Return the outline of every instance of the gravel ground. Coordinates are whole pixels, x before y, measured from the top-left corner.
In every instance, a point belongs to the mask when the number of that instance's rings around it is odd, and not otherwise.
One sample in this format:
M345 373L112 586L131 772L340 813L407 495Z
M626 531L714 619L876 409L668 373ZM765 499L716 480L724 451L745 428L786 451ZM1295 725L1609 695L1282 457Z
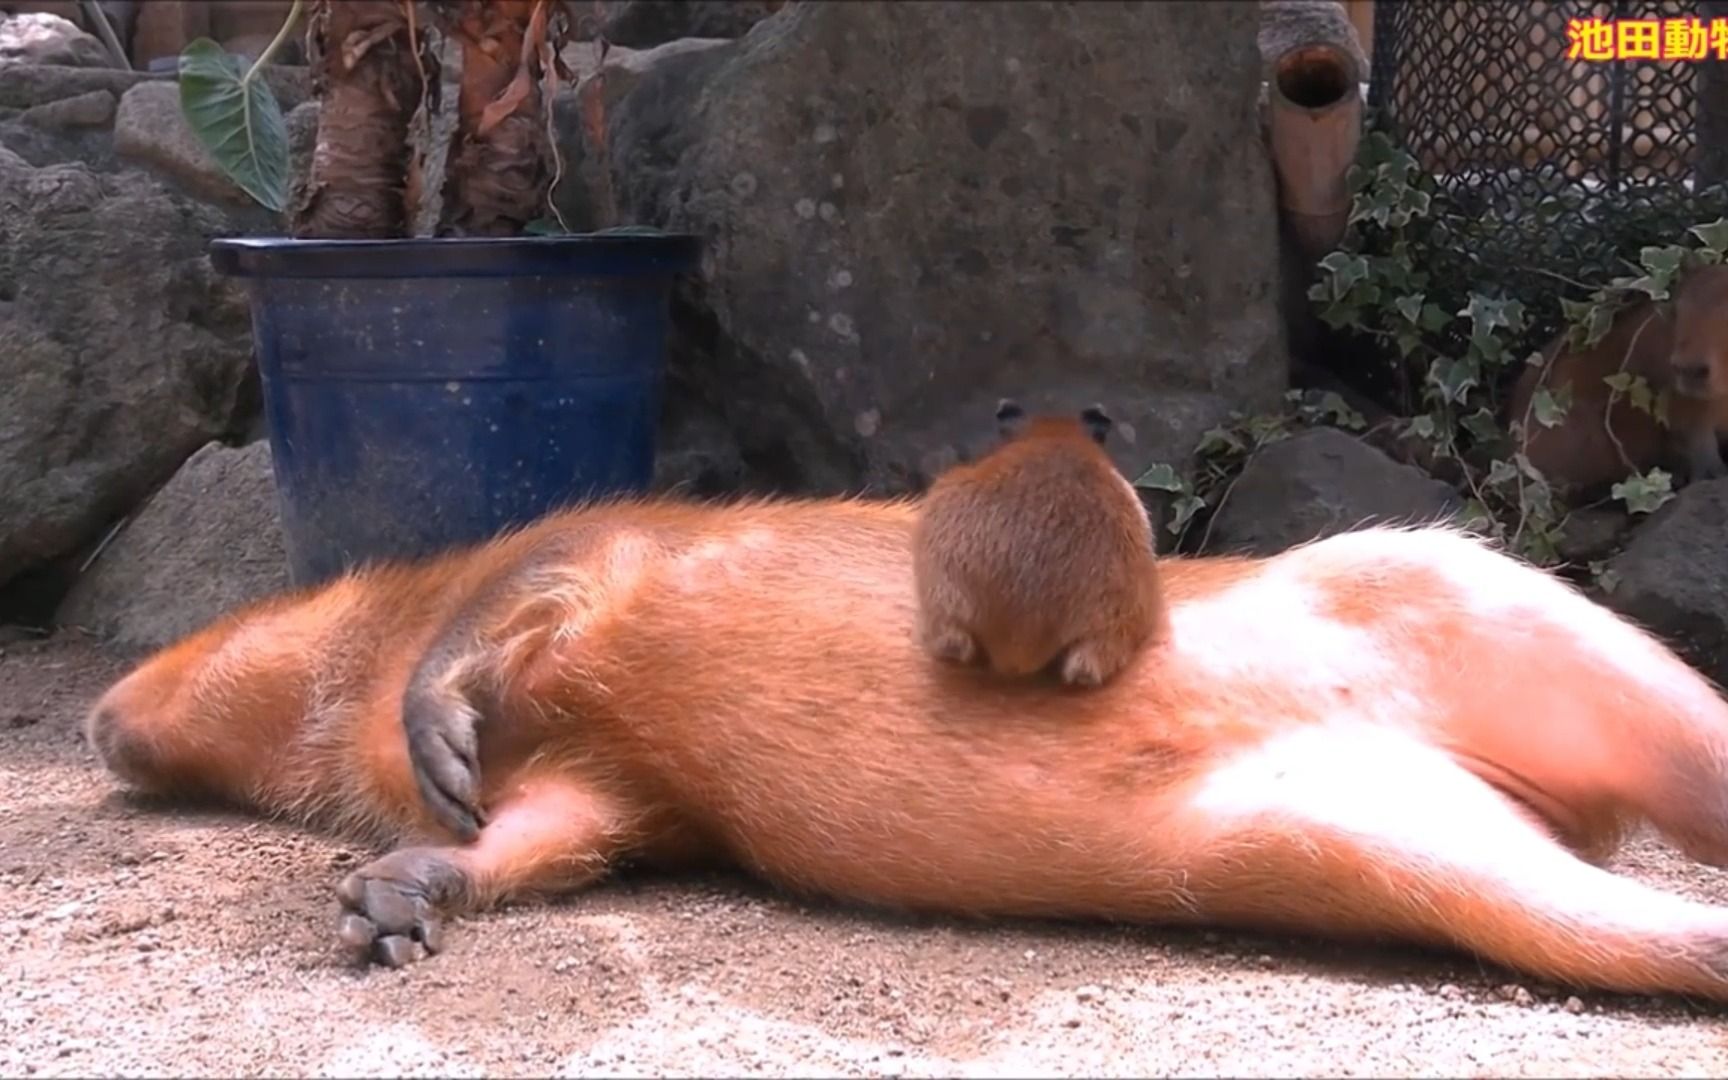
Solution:
M403 971L356 971L335 949L333 883L369 853L330 839L243 818L147 805L121 795L77 735L80 713L122 666L83 640L65 634L55 640L6 645L0 663L0 1075L736 1075L1077 1076L1170 1074L1384 1076L1728 1075L1728 1010L1683 1001L1571 993L1483 968L1471 960L1404 950L1366 950L1274 937L1054 925L907 921L797 904L737 877L631 878L552 906L518 908L456 923L441 957ZM1621 859L1624 869L1677 891L1728 903L1728 875L1693 866L1653 841L1639 841Z

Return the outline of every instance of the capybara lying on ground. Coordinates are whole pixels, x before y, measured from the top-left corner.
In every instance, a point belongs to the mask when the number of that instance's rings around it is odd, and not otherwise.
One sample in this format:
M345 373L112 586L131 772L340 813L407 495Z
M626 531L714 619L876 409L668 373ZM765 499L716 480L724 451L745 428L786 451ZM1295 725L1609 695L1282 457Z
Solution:
M917 643L911 547L916 501L772 500L709 506L648 499L595 505L557 515L481 547L416 565L384 566L244 609L150 658L100 698L87 731L111 770L138 788L217 794L264 812L403 844L340 883L342 941L393 965L437 949L441 918L524 895L575 892L626 858L676 866L719 859L792 890L905 910L1238 926L1420 942L1464 949L1516 970L1579 986L1728 998L1728 909L1671 896L1593 865L1632 823L1647 819L1697 860L1728 863L1728 708L1711 685L1649 636L1550 577L1446 529L1369 529L1265 558L1163 559L1171 632L1104 686L1081 694L1050 680L1009 680L931 658Z

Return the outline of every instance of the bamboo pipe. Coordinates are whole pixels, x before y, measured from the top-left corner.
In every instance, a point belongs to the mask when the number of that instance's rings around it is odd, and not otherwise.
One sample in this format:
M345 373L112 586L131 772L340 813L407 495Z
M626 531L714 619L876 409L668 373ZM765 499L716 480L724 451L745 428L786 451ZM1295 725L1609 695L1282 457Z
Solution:
M1343 236L1352 202L1345 177L1355 158L1361 135L1363 107L1354 61L1348 53L1332 43L1312 41L1289 48L1275 59L1268 88L1268 122L1270 150L1279 183L1281 208L1304 252L1315 259L1334 248Z

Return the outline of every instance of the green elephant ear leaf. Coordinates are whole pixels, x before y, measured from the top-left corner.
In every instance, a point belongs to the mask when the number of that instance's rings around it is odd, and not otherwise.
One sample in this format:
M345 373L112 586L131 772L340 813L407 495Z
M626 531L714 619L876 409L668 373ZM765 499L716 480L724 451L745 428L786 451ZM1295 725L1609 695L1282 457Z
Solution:
M281 212L287 206L289 186L289 139L285 120L279 105L262 78L247 79L242 58L225 52L217 43L203 37L186 46L179 58L179 85L182 112L196 138L206 147L221 170L249 195L272 212Z

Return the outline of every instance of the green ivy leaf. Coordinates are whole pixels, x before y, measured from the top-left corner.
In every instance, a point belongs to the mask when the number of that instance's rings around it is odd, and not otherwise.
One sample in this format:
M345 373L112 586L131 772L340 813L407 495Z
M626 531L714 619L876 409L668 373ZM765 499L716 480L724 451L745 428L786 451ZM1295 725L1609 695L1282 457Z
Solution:
M1500 425L1493 412L1486 408L1480 408L1462 420L1460 424L1476 443L1489 443L1497 440L1501 433Z
M1598 305L1590 311L1583 344L1587 347L1591 347L1600 342L1607 334L1611 328L1615 312L1613 308L1607 305Z
M1592 561L1588 567L1597 584L1605 593L1612 594L1621 582L1621 576L1604 561Z
M1653 469L1642 475L1636 474L1612 486L1610 493L1612 497L1623 502L1632 514L1649 514L1674 498L1670 475L1661 469Z
M1436 437L1438 429L1434 418L1430 415L1424 414L1412 418L1405 427L1404 438L1414 437L1431 441Z
M1178 493L1183 492L1187 486L1171 465L1161 463L1150 466L1134 483L1134 487Z
M208 38L200 38L188 44L179 57L179 87L182 112L193 134L208 151L223 173L267 209L280 213L287 206L290 172L287 129L280 106L262 78L247 80L242 58L228 53Z
M1688 230L1704 244L1707 251L1719 257L1728 251L1728 218L1720 218L1713 222L1693 226Z
M1640 293L1654 300L1667 299L1671 274L1654 273L1629 280L1626 286L1627 291Z
M1422 309L1420 326L1424 331L1433 332L1442 329L1450 323L1452 317L1447 315L1444 310L1434 303L1425 303Z
M1563 317L1569 325L1583 326L1591 315L1596 305L1596 301L1578 301L1561 298L1559 303Z
M1553 563L1558 559L1557 534L1551 530L1539 527L1527 527L1521 538L1520 545L1522 555L1529 561L1542 565Z
M1634 407L1650 415L1655 416L1656 396L1647 380L1639 376L1633 378L1629 395L1631 403Z
M1421 316L1424 299L1423 295L1419 293L1400 297L1393 303L1396 309L1409 323L1418 324Z
M1553 428L1562 423L1571 406L1572 386L1567 383L1557 394L1552 392L1546 387L1539 388L1532 397L1532 412L1537 422L1546 428Z
M1478 364L1472 359L1438 359L1429 370L1429 381L1441 391L1445 401L1463 403L1468 390L1479 383L1480 373Z
M1322 415L1341 428L1359 431L1366 427L1366 421L1362 414L1353 408L1336 392L1328 391L1321 395L1318 407Z
M1357 284L1366 280L1370 271L1367 258L1335 250L1320 261L1319 266L1330 274L1330 291L1333 299L1342 299Z
M1492 530L1496 522L1491 512L1480 500L1472 498L1466 501L1461 516L1461 524L1468 530L1475 531Z
M1468 318L1472 323L1471 337L1483 340L1491 336L1496 329L1517 329L1523 323L1523 305L1515 299L1494 298L1472 293L1468 305L1456 315Z
M1640 249L1639 260L1641 265L1652 274L1670 278L1679 270L1685 249L1678 246L1647 246Z
M1196 454L1206 456L1227 453L1243 453L1248 447L1237 433L1225 427L1219 426L1210 429L1203 433L1196 447Z
M1167 526L1170 532L1180 534L1196 513L1206 505L1205 500L1195 495L1182 495L1172 503L1172 520Z

